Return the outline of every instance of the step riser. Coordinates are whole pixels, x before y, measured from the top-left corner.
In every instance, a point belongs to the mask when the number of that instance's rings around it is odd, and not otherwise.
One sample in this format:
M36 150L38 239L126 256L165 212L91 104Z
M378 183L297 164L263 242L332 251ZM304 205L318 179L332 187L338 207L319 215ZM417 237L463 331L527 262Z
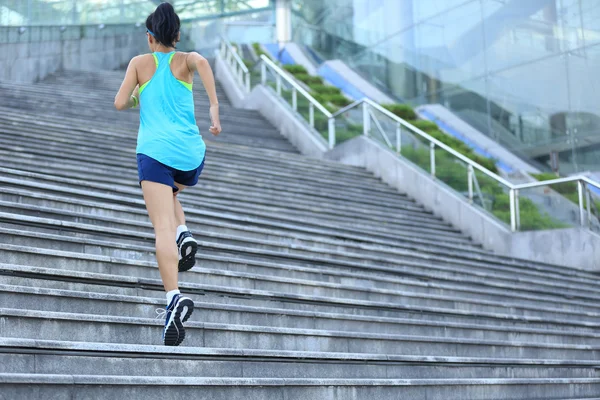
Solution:
M335 379L444 379L485 378L500 379L518 376L523 379L564 378L596 378L597 374L594 368L573 368L484 366L472 367L467 366L415 365L379 364L362 365L358 363L328 362L271 362L263 360L251 361L199 359L195 360L175 359L136 359L65 355L41 354L30 355L10 354L0 354L0 373L58 374L107 375L130 376L133 371L144 371L146 376L165 376L184 377L191 376L214 377L276 378Z
M442 337L510 341L518 340L533 343L556 344L577 344L600 345L600 338L573 336L566 335L499 331L501 330L482 330L478 328L453 328L441 324L434 326L403 323L387 323L346 319L338 319L309 316L286 315L246 311L224 310L216 307L204 306L197 303L201 322L211 323L277 327L337 331L347 331L383 334ZM93 299L26 294L0 291L0 304L8 308L57 312L66 311L74 313L90 313L98 315L131 316L150 318L155 314L155 309L162 307L161 299L156 304L123 302Z
M335 215L333 210L323 207L314 207L314 213L300 210L303 206L298 203L297 210L285 211L283 204L263 204L258 203L247 207L248 211L255 210L260 213L270 212L274 216L281 215L285 212L287 216L299 219L316 220L317 218L328 224L343 224L350 227L366 226L372 229L377 228L375 218L365 218L362 225L355 223L356 219L350 211L346 212L342 211ZM78 204L75 200L65 201L42 200L30 197L36 193L41 194L40 190L36 192L28 191L19 195L11 193L0 194L0 200L8 202L16 202L38 206L56 208L60 210L80 212L95 215L110 215L105 207L88 207ZM197 193L206 190L200 186L181 198L183 206L189 216L195 213L189 209L197 204L205 210L213 210L217 212L230 207L242 207L244 203L237 201L221 200L210 198L204 198L200 199ZM435 222L415 218L409 212L389 222L389 227L401 228L408 231L423 235L432 229L440 229L440 236L445 238L448 234L455 237L453 233L446 232L449 228ZM55 193L64 198L65 193ZM123 217L122 213L118 213L117 218ZM52 192L45 191L46 195Z
M352 289L307 285L300 283L290 283L223 275L216 273L223 268L214 268L212 272L202 269L196 269L181 275L181 282L249 289L271 291L278 293L291 293L304 296L320 296L343 299L347 301L357 300L389 303L407 306L420 307L436 307L482 313L517 313L524 316L546 318L569 317L574 311L550 310L546 311L533 308L523 308L516 310L500 305L490 305L480 304L476 301L470 302L458 299L436 299L417 294L410 297L406 295L379 293L360 288ZM77 259L51 255L28 253L17 253L0 249L0 258L8 263L19 265L30 265L65 270L82 271L95 273L110 274L155 279L159 278L158 268L153 266L131 265L122 264L117 262L95 261L88 259ZM578 321L599 322L600 317L578 314ZM210 261L202 261L203 268L213 268L222 264Z
M236 263L205 259L207 254L219 254L209 249L201 247L200 255L197 261L198 265L207 268L267 276L342 284L347 286L368 287L405 292L420 293L425 296L430 295L455 296L466 299L494 301L499 304L510 303L517 301L510 291L499 289L485 293L468 291L469 287L465 287L459 283L452 287L439 288L414 284L395 282L381 279L374 281L367 276L357 277L347 276L327 275L324 269L309 271L304 271L281 268L275 265L269 266L251 265L244 263ZM27 236L22 236L0 232L0 243L88 254L97 255L149 262L155 262L154 248L148 239L144 242L140 241L133 249L126 249L111 247L110 243L102 244L86 244L76 239L72 242ZM518 302L525 307L552 307L563 311L572 310L578 312L600 312L598 307L579 302L575 304L568 304L561 298L552 298L549 293L545 298L538 298L528 299L519 297ZM115 237L115 243L120 243L119 239ZM195 235L200 240L203 235ZM262 245L257 248L267 248ZM293 254L302 252L289 252Z
M238 257L243 254L244 259L258 263L265 262L279 262L290 266L329 269L333 271L347 271L376 272L397 278L405 270L413 275L420 269L429 281L452 284L467 288L474 284L479 284L481 280L488 284L500 284L494 290L498 292L499 298L490 293L491 299L505 299L510 294L502 292L509 290L523 290L532 292L528 295L536 297L526 301L544 302L548 299L557 298L554 294L555 287L536 280L529 283L516 283L512 280L501 275L484 278L475 278L465 287L464 275L472 272L466 271L462 274L437 270L428 266L421 261L417 264L409 257L396 257L389 262L378 261L361 262L358 251L354 258L340 255L334 256L325 255L313 261L312 257L321 252L317 249L311 250L293 249L280 252L278 247L236 240L225 240L207 235L207 243L200 243L201 254L208 255ZM146 260L153 260L152 250L153 239L152 230L146 221L146 232L137 231L126 226L117 226L127 232L141 236L132 237L118 236L97 232L89 232L84 236L93 240L109 241L115 244L143 245L144 249L138 255L134 255L135 259ZM66 242L56 243L40 240L40 247L108 255L119 257L128 257L139 251L132 249L122 249L113 245L102 247L96 244L85 245L79 240L74 244ZM588 307L580 302L588 300L586 296L598 297L596 293L562 287L559 292L560 296L556 300L563 304L565 295L573 296L577 302L575 306L576 311ZM0 242L27 244L29 239L16 236L6 235ZM23 227L26 231L62 234L56 227L52 230L43 230L35 228ZM273 249L278 250L277 255L263 256L254 252L258 249L268 250ZM236 250L219 248L219 244L244 245ZM205 226L189 225L194 232L201 232ZM15 230L13 224L0 222L0 226ZM215 264L212 268L230 269L229 265ZM378 271L372 266L389 267L389 271ZM399 267L405 262L410 262L410 267ZM199 234L197 239L204 239L203 235ZM254 250L247 251L247 247ZM36 239L31 240L36 243Z
M122 385L112 386L106 385L100 386L86 384L77 386L67 385L49 385L39 384L32 387L30 383L18 385L4 384L3 391L9 399L29 399L34 400L83 398L87 399L110 400L121 398L152 400L175 400L183 398L193 398L202 392L202 399L209 400L243 399L250 400L280 399L291 400L363 400L367 399L388 400L408 399L453 400L477 399L482 400L507 400L524 399L526 394L528 400L568 399L574 396L592 398L600 395L600 384L517 385L451 385L430 388L405 386L401 387L369 386L290 387L284 386L278 387L196 386L192 387L130 386Z
M293 310L304 312L318 312L348 315L351 319L353 315L378 318L382 317L386 318L407 319L444 326L455 323L464 324L471 324L512 329L537 329L563 331L567 337L569 332L588 334L598 333L595 326L586 326L569 324L564 321L560 323L553 323L545 321L522 322L513 318L491 317L483 317L476 314L458 315L446 312L423 312L405 311L396 308L366 307L339 304L311 302L307 303L298 302L296 298L289 301L281 299L264 299L257 297L250 297L231 292L230 296L223 296L205 292L193 295L196 300L201 299L206 302L215 303L223 305L240 305L261 308L275 308ZM37 279L6 275L0 277L0 282L7 285L38 287L94 293L106 293L119 295L152 297L162 299L164 293L157 283L156 289L141 289L83 283L79 283L47 279ZM203 308L213 309L217 307L207 306ZM189 292L184 287L183 292Z
M488 344L452 343L425 341L386 340L371 338L366 338L331 336L326 337L277 332L278 333L227 330L196 326L188 323L184 345L197 347L251 349L291 351L338 352L414 355L424 356L434 354L438 356L461 357L491 357L527 359L594 360L600 355L600 351L596 350L570 348L560 349L546 347L508 346L503 343L493 346ZM36 339L71 341L89 341L92 337L95 342L133 344L162 345L163 322L157 321L157 325L126 324L77 320L43 320L35 318L16 317L4 315L2 318L3 324L0 328L0 335L9 338Z

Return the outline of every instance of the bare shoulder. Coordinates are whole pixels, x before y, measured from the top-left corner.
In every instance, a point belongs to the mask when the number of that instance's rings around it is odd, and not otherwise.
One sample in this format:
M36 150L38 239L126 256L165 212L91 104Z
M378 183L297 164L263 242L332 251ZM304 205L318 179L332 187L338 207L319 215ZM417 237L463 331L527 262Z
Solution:
M208 63L208 61L203 56L196 52L189 52L185 53L181 53L185 55L187 64L189 69L192 71L198 70L198 66L204 63Z

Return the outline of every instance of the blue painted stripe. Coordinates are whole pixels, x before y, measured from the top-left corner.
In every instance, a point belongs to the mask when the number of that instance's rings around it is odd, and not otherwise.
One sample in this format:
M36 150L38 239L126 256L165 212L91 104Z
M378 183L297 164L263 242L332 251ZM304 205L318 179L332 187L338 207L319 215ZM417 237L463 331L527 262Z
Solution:
M421 116L430 121L434 122L446 133L460 140L470 147L476 154L495 160L498 168L506 173L511 173L515 171L511 166L500 160L495 157L488 152L483 149L474 142L441 120L437 118L432 114L425 110L420 110L419 113Z
M295 65L296 63L295 61L288 51L284 48L280 56L280 51L278 43L269 43L267 44L263 44L263 47L268 51L272 58L279 61L284 65Z
M326 64L323 64L318 70L318 74L325 79L326 82L334 86L339 88L342 92L354 100L358 100L363 98L367 96L343 77L336 71L330 67Z

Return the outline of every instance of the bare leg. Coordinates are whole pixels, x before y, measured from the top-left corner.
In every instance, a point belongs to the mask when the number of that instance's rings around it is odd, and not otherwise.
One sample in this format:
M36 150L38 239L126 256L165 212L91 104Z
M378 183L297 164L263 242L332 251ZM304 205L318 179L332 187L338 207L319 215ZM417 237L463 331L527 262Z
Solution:
M183 191L186 187L177 183L174 184L179 188L179 191L175 193L173 197L174 201L174 208L175 218L177 226L184 225L186 225L185 216L182 206L179 200L178 199L177 194Z
M172 188L163 184L147 181L142 181L142 189L149 216L155 230L156 246L156 256L162 281L167 292L178 289L178 251L177 246L174 240L176 229L176 223Z

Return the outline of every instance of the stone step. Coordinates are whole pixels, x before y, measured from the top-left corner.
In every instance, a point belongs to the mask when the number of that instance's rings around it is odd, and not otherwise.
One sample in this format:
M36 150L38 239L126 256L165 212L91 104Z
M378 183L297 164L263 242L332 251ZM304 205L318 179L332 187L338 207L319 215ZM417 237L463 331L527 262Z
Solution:
M303 352L276 352L267 350L202 348L184 348L166 349L160 346L118 344L109 346L103 343L69 342L0 338L0 361L0 374L72 374L128 376L134 371L144 372L146 376L185 376L258 378L267 376L273 378L293 378L299 376L311 379L321 378L330 379L411 379L426 378L430 379L491 378L510 378L517 376L530 379L572 377L597 378L594 364L588 361L558 362L554 361L512 359L509 364L503 359L440 357L433 360L427 357L369 354ZM14 347L28 349L28 354L14 354Z
M75 173L87 170L90 177L106 179L115 178L109 173L115 170L137 181L137 171L135 159L131 157L131 152L122 152L122 148L115 146L105 151L98 150L94 147L81 147L75 150L72 145L61 143L53 143L57 151L70 155L72 159L69 173ZM253 164L240 163L230 159L221 160L221 157L212 157L209 151L207 159L210 167L203 172L203 180L207 179L227 183L231 181L239 185L251 179L259 183L268 183L275 179L282 184L298 186L296 177L305 171L296 171L288 165L280 170L267 169ZM315 185L315 189L322 187L350 190L354 192L363 192L367 190L376 196L387 195L393 202L404 198L398 192L379 181L374 179L360 183L353 179L345 179L335 175L325 175L320 173L306 176L305 184ZM31 154L30 164L40 161L51 162L52 158L47 155L42 147L38 147L39 143L28 141L36 135L32 133L31 138L20 139L20 146L26 148L26 154ZM89 166L90 158L84 159L90 152L99 153L105 153L105 155L93 157L99 162L106 158L112 159L118 165L108 166L111 170L102 169L90 171ZM12 163L20 169L26 166L28 160L22 157L17 159L8 149L3 152L1 159L8 163ZM7 144L14 143L15 137L21 138L20 134L3 134L0 127L0 141ZM61 169L67 168L66 164L58 164L53 158L55 167L50 169L46 172L59 175ZM413 209L421 211L422 207L418 207L411 201L406 201ZM73 144L78 142L76 137L72 137Z
M496 400L571 399L575 396L600 396L600 379L594 378L504 379L383 379L379 380L361 379L313 379L239 378L179 378L167 377L161 378L138 376L125 377L85 375L17 374L0 374L0 382L9 398L25 398L35 400L51 398L73 398L73 393L90 398L102 400L125 396L132 399L167 400L188 397L192 398L200 392L205 400L217 400L235 398L245 398L251 400L279 398L289 400L359 400L370 398L381 400L397 400L400 396L407 399L460 400L476 398L480 400Z
M434 234L439 239L449 242L467 243L470 241L459 233L451 230L446 231L438 230L432 227L418 227L408 221L394 224L377 225L375 221L364 221L362 225L350 222L345 223L338 218L330 220L316 215L310 218L279 213L274 214L264 207L246 208L241 205L227 205L217 200L202 199L200 195L192 198L191 194L195 192L202 193L198 188L193 188L181 198L187 209L201 208L209 210L245 215L262 219L267 223L289 223L309 226L341 232L354 233L370 236L399 240L402 236L406 236L407 227L411 233L429 235ZM118 193L118 197L111 196L120 203L128 202L132 199L140 199L141 191L135 184L128 186L113 186L109 184L94 183L86 181L56 177L49 175L8 169L0 167L0 171L3 175L0 180L5 185L16 188L27 183L36 187L44 193L70 193L73 198L81 197L85 199L96 198L107 193ZM73 187L79 188L74 191Z
M292 165L296 167L318 171L322 174L339 173L372 180L373 176L362 169L325 160L313 160L302 156L256 148L244 148L229 144L225 145L214 144L207 151L226 157L233 161L249 160L248 165L263 165L267 168L284 161L286 169ZM45 114L21 112L17 113L12 109L0 107L0 115L11 123L18 122L25 122L43 129L47 125L69 131L67 136L84 133L83 137L89 139L100 135L135 145L135 135L131 135L131 131L123 129L121 125L114 124L117 121L99 121L90 126L89 121L79 118L71 118L63 116L58 117ZM90 131L98 135L89 135ZM312 160L312 164L305 161Z
M238 179L224 171L218 176L219 180L251 189L256 188L268 190L291 191L289 192L306 194L315 193L321 197L332 197L341 200L344 193L351 199L355 198L367 204L388 205L392 207L406 204L406 200L395 191L380 182L375 182L371 185L358 185L346 187L342 193L343 185L333 183L329 184L325 181L314 180L309 186L300 184L291 180L277 179L269 179L268 173L264 178L259 176L249 181L247 173L243 175ZM63 154L65 158L80 161L86 160L88 169L91 162L102 164L105 159L110 159L116 168L131 165L135 168L128 169L130 179L137 183L137 170L135 163L135 156L132 149L125 153L120 150L120 154L102 154L94 148L83 146L74 147L58 143L49 143L39 139L20 140L20 148L28 148L27 152L31 154L48 154L49 151ZM0 145L14 146L14 138L8 138L0 135ZM418 207L412 202L408 206L417 211L422 211L422 207ZM209 156L206 161L205 168L209 171L211 160ZM236 172L235 166L230 166L230 170L235 174ZM373 201L373 196L379 198L380 202ZM309 191L307 187L313 187L313 192Z
M553 277L537 273L523 274L517 278L511 270L491 269L484 264L473 262L457 262L453 259L421 254L409 251L402 253L398 251L388 257L376 256L366 256L364 252L345 249L323 253L322 248L311 245L305 246L227 235L203 233L203 222L195 229L195 219L188 219L189 227L196 232L202 252L198 262L207 262L212 257L214 268L231 268L230 263L237 262L251 265L264 273L308 275L312 268L338 274L347 271L379 274L387 279L394 277L427 281L429 285L437 283L463 286L471 291L477 286L485 288L483 292L494 289L500 292L518 290L530 293L534 296L551 296L566 300L598 300L598 287L596 283L574 278L566 280L559 276ZM6 207L15 213L0 213L0 224L4 229L3 239L9 243L35 243L42 248L82 249L83 243L91 243L84 247L95 253L100 253L108 256L124 254L128 257L138 252L137 259L152 260L152 249L147 247L153 238L151 226L148 222L135 221L97 216L91 219L95 224L89 224L87 215L72 212L71 222L66 218L58 220L31 216L25 211L29 206L7 203ZM38 215L44 210L38 206L31 208L30 215ZM285 267L285 272L277 272L277 268ZM20 226L20 232L15 232L15 225ZM46 217L54 217L50 212ZM105 223L112 220L112 224Z
M390 213L386 208L363 205L356 205L351 202L335 202L323 200L316 203L299 196L285 192L280 194L277 198L264 196L267 193L244 191L242 200L238 185L229 185L223 184L223 179L219 179L218 166L211 162L210 168L202 174L201 186L203 190L202 197L206 199L216 198L232 202L247 202L257 206L266 206L274 208L285 206L286 210L292 212L299 210L307 212L307 207L316 212L331 214L338 216L352 216L353 219L359 211L364 219L380 221L383 216L391 221L406 219L422 223L426 225L442 226L448 230L448 225L420 209L407 199L405 205L398 205L397 210L404 213ZM100 183L112 183L116 182L115 176L120 177L131 175L131 168L114 168L110 171L104 170L97 170L85 172L83 166L71 164L67 162L58 163L44 160L39 157L30 160L25 158L17 159L5 154L9 152L0 151L0 160L4 160L9 165L18 165L18 170L32 172L44 171L53 175L68 178L73 178L86 175L89 180ZM229 172L228 175L240 179L237 173ZM129 185L135 178L130 177L125 183ZM187 194L181 196L187 198Z
M450 293L437 295L415 291L415 287L405 290L395 290L351 285L347 284L289 278L284 276L261 275L254 272L242 272L223 269L222 265L230 263L227 259L214 261L207 257L201 263L202 267L195 268L181 276L181 282L203 284L210 286L260 290L281 293L289 293L307 298L312 296L317 297L337 298L347 301L352 299L405 305L415 307L433 307L483 313L517 314L545 318L552 318L558 316L562 319L570 317L579 321L598 322L600 314L597 310L582 310L580 306L574 305L570 308L564 301L559 308L554 308L549 305L544 306L536 304L528 305L513 300L500 303L496 301L484 300L476 296L468 297ZM41 266L66 270L74 270L106 274L136 276L153 279L159 276L155 262L62 251L4 244L0 244L0 258L7 263L29 266ZM251 268L245 271L255 271L259 268ZM243 264L245 260L238 260Z
M297 279L305 281L337 283L357 287L364 286L364 281L370 281L369 288L404 291L426 295L452 295L466 298L482 300L493 303L497 302L510 303L518 300L521 305L551 307L561 310L574 309L580 311L597 312L599 307L589 301L598 301L600 297L591 292L584 293L567 290L557 294L555 290L546 289L532 285L515 286L509 283L503 285L489 280L436 279L435 275L405 276L398 276L392 268L387 275L375 274L376 270L368 267L344 270L335 266L328 266L325 261L318 267L302 267L265 261L261 262L242 258L244 250L236 247L233 252L238 256L229 256L223 252L227 247L224 239L217 240L213 238L211 242L200 242L201 253L197 263L203 268L232 271L265 276ZM62 251L131 259L153 263L155 258L151 232L139 237L137 244L133 241L126 243L115 240L109 241L104 238L90 239L57 230L54 234L28 231L28 227L24 225L15 229L0 228L0 243L42 249L54 249ZM427 277L427 282L422 281Z
M510 326L494 326L473 322L443 322L412 318L391 318L334 313L330 313L267 307L257 307L240 304L225 304L207 301L203 298L194 305L202 322L225 324L342 331L417 336L461 338L503 341L521 341L557 344L585 344L596 345L600 344L600 334L593 332L582 332L572 327L567 331L563 329L545 329L514 325ZM135 316L146 317L154 315L155 309L164 307L164 298L121 295L114 294L28 286L0 285L0 299L4 307L15 309L57 312L67 310L71 313L77 313L111 316ZM23 278L23 283L33 284L42 281Z
M518 341L511 342L476 339L427 337L339 331L311 330L294 328L266 327L198 322L199 317L194 314L186 324L186 339L181 347L200 347L292 351L306 351L393 354L423 356L469 357L580 360L597 360L600 351L600 347L593 345L553 344ZM0 337L42 340L73 341L88 341L92 338L97 342L161 345L164 322L155 318L123 317L75 313L9 309L0 307L0 313L3 323L0 327Z
M350 320L367 318L368 321L405 322L409 325L422 324L441 327L480 326L482 335L493 331L523 333L538 331L544 331L549 337L564 331L565 337L590 336L595 337L597 330L597 323L568 319L560 319L555 316L544 318L513 314L487 313L454 309L430 307L357 300L353 301L338 298L314 297L283 293L227 287L210 286L184 282L181 287L184 293L194 296L202 313L210 313L210 309L218 310L239 311L241 305L247 318L254 318L253 315L260 314L258 318L264 318L260 310L267 312L271 309L286 310L276 315L291 315L295 317L308 313L313 317ZM3 285L31 288L40 294L52 289L89 294L96 301L100 301L106 294L147 298L151 299L164 298L161 281L157 279L142 278L136 277L7 264L1 264L0 272ZM231 323L239 324L247 319L234 319ZM320 327L309 322L308 329ZM107 313L110 309L103 308L100 314Z
M337 246L342 241L362 246L367 243L377 247L393 248L424 251L438 248L441 255L447 255L457 251L472 255L476 261L479 254L482 260L486 253L465 241L459 243L451 238L444 242L436 241L426 235L421 235L416 232L399 232L393 236L389 235L375 234L371 232L367 235L362 231L319 226L306 226L294 221L279 221L258 216L245 216L220 210L210 211L205 205L186 200L184 204L188 214L190 222L220 227L224 229L224 233L240 233L244 236L249 232L254 232L249 236L267 235L267 239L279 235L287 243L299 234L311 242L322 243L328 240ZM34 205L48 207L57 208L54 214L63 216L83 210L88 210L99 217L103 215L136 220L141 222L148 221L143 214L143 201L139 198L124 197L101 193L94 193L90 198L90 193L79 189L72 189L0 177L0 181L5 188L4 194L0 194L0 198L16 200L17 204L9 205L14 209L20 208L19 216L24 215L26 209ZM97 201L105 201L107 205L96 207ZM24 189L19 196L19 188L27 187L27 193ZM10 219L10 215L5 213L4 217ZM82 207L73 206L74 202ZM83 218L90 219L89 214ZM523 264L515 264L522 268ZM406 253L400 250L401 255ZM73 196L68 198L64 195Z

